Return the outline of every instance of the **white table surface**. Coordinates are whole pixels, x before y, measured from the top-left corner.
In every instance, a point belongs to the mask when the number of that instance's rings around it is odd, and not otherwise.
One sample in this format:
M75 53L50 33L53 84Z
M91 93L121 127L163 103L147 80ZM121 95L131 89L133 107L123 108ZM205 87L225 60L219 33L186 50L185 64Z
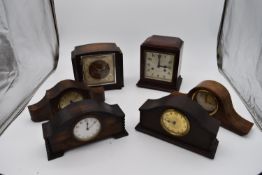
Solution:
M115 42L121 49L124 56L124 77L125 87L120 90L106 91L106 102L110 104L119 104L126 116L126 126L129 136L117 140L109 139L68 151L63 157L48 162L43 137L41 123L34 123L30 120L30 116L27 107L0 138L0 173L5 175L58 174L68 175L77 174L92 174L96 175L105 174L111 175L158 174L244 174L257 174L262 171L262 135L258 128L254 125L250 133L246 136L242 137L222 128L219 129L218 137L219 143L215 158L212 160L187 150L136 131L134 128L139 121L139 113L138 109L148 98L155 99L169 94L168 93L135 87L139 77L139 53L140 45L145 39L153 34L167 35L179 37L185 41L181 72L183 80L180 92L187 92L201 81L209 79L218 81L228 88L231 94L234 106L237 112L245 118L252 122L252 118L238 96L226 80L218 71L216 63L216 39L223 6L223 0L212 1L208 0L190 0L186 1L172 0L157 0L153 2L146 0L113 0L109 1L95 0L86 1L82 0L55 0L60 39L60 59L57 69L39 89L31 100L29 104L33 104L39 101L44 95L45 91L63 79L74 79L71 62L71 52L76 45L97 42Z

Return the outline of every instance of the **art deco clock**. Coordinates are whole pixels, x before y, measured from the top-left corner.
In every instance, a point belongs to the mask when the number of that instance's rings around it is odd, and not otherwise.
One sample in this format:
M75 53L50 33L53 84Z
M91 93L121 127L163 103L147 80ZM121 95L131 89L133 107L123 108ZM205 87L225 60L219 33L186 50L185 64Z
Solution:
M123 77L123 56L121 51L119 47L114 43L96 43L92 44L88 44L81 46L77 46L72 53L72 63L74 71L75 80L84 82L90 86L104 86L105 90L114 89L120 89L124 86Z
M215 81L209 80L207 80L202 82L190 91L188 94L191 98L199 104L208 112L211 117L215 118L221 122L221 126L236 133L240 135L246 135L251 129L253 125L254 124L245 119L240 116L234 109L230 95L227 89L221 84Z
M163 36L153 35L145 40L140 49L140 79L136 86L147 88L159 90L166 91L170 92L175 90L179 90L182 80L180 75L181 59L183 46L183 42L180 38Z
M72 103L86 99L93 99L101 102L104 101L104 89L101 87L89 87L85 84L80 82L78 82L71 80L63 80L58 83L53 87L51 89L47 90L45 95L38 103L28 106L29 111L31 116L31 120L35 122L41 122L47 120L48 120L58 111L66 107Z
M209 117L207 112L199 105L195 102L190 99L187 95L182 95L176 96L171 95L155 100L147 100L140 108L140 123L136 126L136 130L137 130L155 137L187 149L205 156L209 158L214 158L218 144L218 140L216 138L219 127L219 121L213 118Z
M117 138L129 135L128 134L125 129L125 121L124 117L125 115L119 107L118 105L109 105L103 102L99 102L89 99L74 103L56 113L54 118L47 122L42 125L48 158L50 160L63 156L64 152L71 149L110 137Z

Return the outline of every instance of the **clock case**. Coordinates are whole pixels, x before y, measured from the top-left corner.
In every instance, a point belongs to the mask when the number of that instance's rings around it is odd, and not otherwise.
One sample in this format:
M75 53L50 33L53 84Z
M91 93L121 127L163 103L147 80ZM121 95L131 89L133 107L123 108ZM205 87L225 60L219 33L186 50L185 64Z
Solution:
M43 124L42 123L43 135L45 140L48 160L51 160L63 156L65 151L74 148L87 144L95 142L104 139L112 137L116 139L129 135L125 129L125 115L118 105L110 105L103 102L98 102L91 99L87 100L80 101L72 104L59 111L51 120ZM88 116L96 117L100 121L101 125L101 129L98 135L94 139L87 141L80 141L75 138L73 134L73 129L77 122L87 117Z
M85 99L92 99L97 101L102 102L105 100L104 90L103 87L88 87L86 84L72 80L63 80L58 83L53 87L51 89L47 90L45 96L38 102L32 105L28 106L29 111L31 118L32 121L36 122L40 122L51 119L55 113L61 110L58 106L59 101L61 96L69 91L75 91L82 95Z
M153 100L147 100L140 108L140 120L139 124L135 127L136 130L160 139L184 148L207 157L213 159L215 155L217 148L219 142L216 137L218 132L220 123L216 119L209 117L207 112L198 104L185 95L175 96L170 95L159 99ZM190 131L186 135L182 136L175 136L170 134L166 131L162 127L160 123L161 116L166 109L174 109L180 112L186 116L189 121L190 125Z
M83 56L90 55L97 55L114 53L115 55L115 67L116 81L114 84L96 85L99 86L103 86L105 90L117 89L121 89L124 85L123 70L123 55L119 47L114 43L94 43L92 44L88 44L80 46L76 46L74 50L73 50L71 54L72 64L73 67L75 80L78 81L82 82L83 80L83 69L81 64L81 60Z
M215 118L221 122L221 126L241 136L248 134L251 129L253 125L253 123L241 117L235 110L233 106L230 94L226 88L221 84L215 81L210 80L206 80L197 85L196 87L189 91L188 95L191 99L195 92L199 90L206 90L215 96L219 104L218 111L211 117Z
M184 42L179 38L175 37L161 36L157 35L153 35L145 40L140 47L140 79L137 84L138 87L140 87L158 90L163 91L171 92L176 90L177 91L179 90L182 82L182 78L180 74L181 64L182 58L183 46ZM173 72L172 81L170 82L165 82L165 81L149 79L144 77L145 73L145 52L147 51L158 52L160 53L171 54L175 55L174 67Z

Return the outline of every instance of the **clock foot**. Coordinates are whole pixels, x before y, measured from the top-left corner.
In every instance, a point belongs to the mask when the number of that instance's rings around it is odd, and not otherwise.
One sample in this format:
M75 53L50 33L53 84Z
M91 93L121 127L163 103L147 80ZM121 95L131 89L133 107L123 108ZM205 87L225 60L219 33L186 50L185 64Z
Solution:
M139 87L144 88L148 88L150 89L163 91L168 92L179 91L180 87L182 83L182 78L180 75L177 80L176 84L168 85L164 85L159 83L155 83L150 81L150 82L143 80L139 80L136 85Z
M128 136L128 132L125 130L121 131L123 132L117 134L113 136L114 139L118 139L122 137Z
M55 159L59 157L62 157L64 154L64 152L54 152L52 151L49 143L47 139L46 141L45 139L47 155L49 161Z

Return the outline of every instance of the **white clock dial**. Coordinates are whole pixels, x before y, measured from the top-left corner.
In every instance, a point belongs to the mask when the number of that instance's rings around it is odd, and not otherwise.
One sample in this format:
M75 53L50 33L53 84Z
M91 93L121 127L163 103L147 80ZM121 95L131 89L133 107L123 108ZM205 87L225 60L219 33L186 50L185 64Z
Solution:
M100 131L101 129L101 124L97 118L92 117L88 117L79 121L75 126L73 130L73 134L75 138L81 141L88 141L96 137Z
M89 86L101 85L112 84L116 82L115 65L115 55L113 52L112 54L94 55L87 55L82 57L83 78L84 81L88 83Z
M174 65L175 57L175 55L168 54L164 53L160 53L147 51L146 53L145 51L145 71L144 69L145 74L145 78L156 80L164 81L168 82L172 82Z

